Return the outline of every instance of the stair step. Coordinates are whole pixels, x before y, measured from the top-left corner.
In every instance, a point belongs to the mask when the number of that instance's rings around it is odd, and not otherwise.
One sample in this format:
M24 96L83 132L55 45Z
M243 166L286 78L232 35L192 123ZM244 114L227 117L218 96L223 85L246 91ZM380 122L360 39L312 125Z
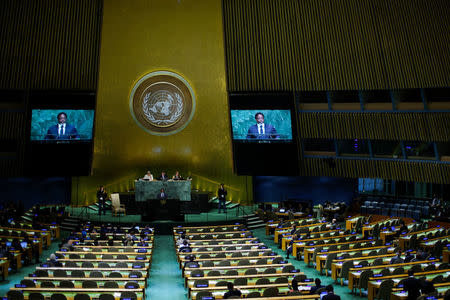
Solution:
M22 219L29 222L32 222L32 218L27 216L22 216Z
M231 208L235 208L240 205L237 203L233 203L229 205L228 204L228 208L233 209Z
M260 218L258 217L249 217L245 219L249 220L247 221L260 220Z
M256 221L252 222L247 222L247 225L250 225L263 224L265 225L265 223L261 221Z
M251 229L255 229L265 227L265 224L259 224L255 225L248 225L247 228L251 230Z

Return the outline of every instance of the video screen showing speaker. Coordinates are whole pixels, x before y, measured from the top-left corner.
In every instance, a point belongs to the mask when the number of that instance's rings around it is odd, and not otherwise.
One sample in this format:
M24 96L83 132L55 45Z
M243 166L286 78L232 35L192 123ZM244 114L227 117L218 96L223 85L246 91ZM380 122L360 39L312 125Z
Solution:
M30 93L30 103L28 141L29 145L26 155L26 174L32 176L78 176L90 174L93 146L93 133L95 114L95 93L91 92L69 91L34 91Z
M287 109L283 110L279 109L241 110L235 109L230 111L232 130L232 137L234 142L257 143L269 143L292 142L292 130L291 111Z
M90 142L92 139L92 133L94 117L94 110L80 109L32 109L30 140L34 142L44 142L48 143L55 142Z
M234 171L239 175L299 175L299 156L296 127L297 121L293 93L231 93L229 97L231 130L233 149Z

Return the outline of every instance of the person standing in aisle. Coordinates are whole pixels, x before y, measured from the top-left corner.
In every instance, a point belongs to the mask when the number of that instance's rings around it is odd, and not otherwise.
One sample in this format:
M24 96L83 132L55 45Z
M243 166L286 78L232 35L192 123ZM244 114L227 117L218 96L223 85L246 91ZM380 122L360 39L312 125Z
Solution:
M224 183L220 184L217 195L218 195L219 204L218 209L218 213L220 213L222 209L225 214L226 212L226 198L227 192L225 188L224 187Z

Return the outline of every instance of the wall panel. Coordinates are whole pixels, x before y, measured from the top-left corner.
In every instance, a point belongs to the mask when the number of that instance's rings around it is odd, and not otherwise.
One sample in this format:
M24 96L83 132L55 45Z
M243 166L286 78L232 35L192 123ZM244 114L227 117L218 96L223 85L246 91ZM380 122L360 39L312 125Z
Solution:
M371 89L448 86L450 82L450 44L445 42L450 38L450 2L446 0L428 1L418 0L382 1L358 0L315 0L245 1L223 0L225 40L227 67L228 91L312 90L359 89Z
M95 90L97 79L100 34L102 7L102 0L79 0L75 1L43 0L6 0L0 2L0 39L2 43L0 50L0 89L84 89Z

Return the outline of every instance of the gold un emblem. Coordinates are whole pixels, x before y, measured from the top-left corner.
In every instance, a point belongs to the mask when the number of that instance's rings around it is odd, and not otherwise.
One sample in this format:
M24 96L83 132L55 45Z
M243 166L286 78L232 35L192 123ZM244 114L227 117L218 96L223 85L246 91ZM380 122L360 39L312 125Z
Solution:
M134 119L139 126L148 132L155 135L170 135L178 132L184 129L192 118L195 110L195 97L192 89L188 82L181 76L175 73L167 71L157 71L145 75L134 85L130 95L130 110Z

